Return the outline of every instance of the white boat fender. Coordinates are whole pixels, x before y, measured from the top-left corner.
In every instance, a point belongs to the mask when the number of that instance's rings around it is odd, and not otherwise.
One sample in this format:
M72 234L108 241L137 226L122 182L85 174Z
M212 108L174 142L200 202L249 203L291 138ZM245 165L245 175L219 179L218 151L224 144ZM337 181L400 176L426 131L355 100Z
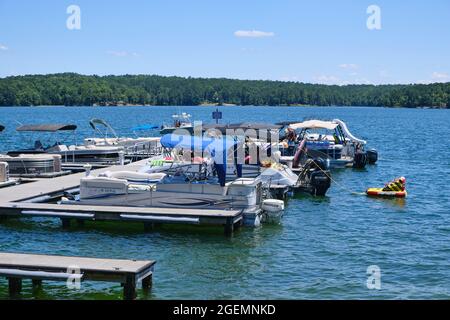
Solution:
M283 211L285 207L284 202L285 201L274 199L267 199L263 201L262 205L262 209L267 212L278 212Z

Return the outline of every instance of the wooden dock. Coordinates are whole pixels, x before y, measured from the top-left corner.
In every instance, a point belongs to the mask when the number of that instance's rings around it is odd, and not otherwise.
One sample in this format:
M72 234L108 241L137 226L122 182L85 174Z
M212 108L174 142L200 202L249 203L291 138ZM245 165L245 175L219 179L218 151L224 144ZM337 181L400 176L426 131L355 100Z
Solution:
M85 174L84 172L48 179L40 179L30 182L0 189L0 218L15 217L52 217L61 219L64 227L69 227L72 220L82 221L86 220L99 221L128 221L143 222L146 229L150 229L156 224L177 223L181 224L210 225L217 225L224 226L225 234L230 234L242 224L242 210L220 210L198 209L166 208L146 207L104 206L63 205L48 203L41 203L61 196L66 192L79 188L80 180ZM149 160L142 160L134 163L122 166L115 166L91 171L95 174L107 171L137 171Z
M5 253L0 253L0 276L8 278L9 290L10 296L14 297L21 293L23 279L29 279L33 280L33 286L41 286L43 280L58 281L64 281L68 284L74 281L95 281L118 282L123 285L124 299L136 299L136 287L137 283L142 283L143 289L147 290L151 287L155 261L122 260L114 259L103 259L79 257L56 256L31 254Z
M35 179L35 181L28 183L0 189L0 202L12 202L23 201L47 195L51 195L57 193L59 193L79 187L81 178L85 176L84 172L83 172L57 177L50 179ZM97 174L108 171L121 171L125 170L130 171L136 171L146 164L148 160L142 160L134 163L122 166L113 166L92 171L93 174Z

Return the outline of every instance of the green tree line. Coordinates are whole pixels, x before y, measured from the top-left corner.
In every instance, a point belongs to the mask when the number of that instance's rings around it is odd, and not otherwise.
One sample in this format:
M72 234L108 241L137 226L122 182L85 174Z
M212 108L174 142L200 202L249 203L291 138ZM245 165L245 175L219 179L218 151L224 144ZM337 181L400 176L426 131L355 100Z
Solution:
M70 73L59 74L15 76L0 79L0 106L21 106L54 105L77 106L132 104L139 105L198 105L206 103L246 105L268 105L272 106L285 105L349 106L420 107L424 106L450 108L450 83L395 85L348 85L344 86L258 80L239 80L220 78L199 78L167 77L155 75L92 76Z

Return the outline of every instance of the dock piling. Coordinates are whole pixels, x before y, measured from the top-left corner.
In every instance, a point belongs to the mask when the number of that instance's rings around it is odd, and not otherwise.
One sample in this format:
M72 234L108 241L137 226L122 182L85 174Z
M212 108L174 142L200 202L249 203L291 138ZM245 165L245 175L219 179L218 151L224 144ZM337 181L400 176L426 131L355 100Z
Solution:
M124 283L123 292L123 299L126 300L132 300L136 299L136 280L134 276L132 275L127 275L126 278L126 282Z
M20 293L22 289L22 279L20 278L9 277L8 280L9 289L9 293L10 297L14 297L20 294Z
M234 222L232 218L228 218L226 219L225 230L225 235L230 236L233 234L234 228Z
M70 219L65 218L61 218L62 228L65 229L69 229L71 224L71 223Z
M42 287L42 280L38 279L32 279L32 287L34 288L38 288Z
M142 286L143 290L147 291L151 288L153 279L152 278L152 274L148 276L142 280Z

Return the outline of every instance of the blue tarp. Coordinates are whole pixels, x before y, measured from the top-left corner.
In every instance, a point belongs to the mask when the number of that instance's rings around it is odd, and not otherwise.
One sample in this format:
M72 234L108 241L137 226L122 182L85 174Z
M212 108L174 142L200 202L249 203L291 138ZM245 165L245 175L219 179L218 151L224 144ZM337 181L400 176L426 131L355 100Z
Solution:
M146 124L144 125L137 126L131 129L134 131L143 130L148 130L159 129L159 126L158 125L150 124Z
M171 134L167 134L161 137L161 145L166 148L190 149L193 151L207 151L212 153L216 153L225 151L225 154L231 148L239 143L239 142L232 138L220 138L220 139L208 137L204 137L184 135Z

